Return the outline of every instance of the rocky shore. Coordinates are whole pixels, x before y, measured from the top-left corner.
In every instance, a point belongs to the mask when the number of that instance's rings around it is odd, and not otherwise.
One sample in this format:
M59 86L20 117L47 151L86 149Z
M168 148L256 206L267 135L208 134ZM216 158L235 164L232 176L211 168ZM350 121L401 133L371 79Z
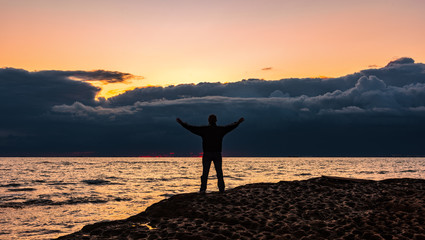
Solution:
M222 193L214 192L205 194L193 193L176 195L152 205L143 212L124 220L101 222L85 226L80 231L57 238L61 240L74 239L410 239L425 240L425 179L392 179L375 181L322 176L323 177L300 181L284 181L277 183L260 183L241 186Z

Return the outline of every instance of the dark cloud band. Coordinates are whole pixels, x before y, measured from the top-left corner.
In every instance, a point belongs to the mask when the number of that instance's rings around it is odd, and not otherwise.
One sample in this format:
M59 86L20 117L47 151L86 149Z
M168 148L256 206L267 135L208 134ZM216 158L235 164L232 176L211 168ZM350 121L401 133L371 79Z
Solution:
M88 79L107 79L110 73L96 72L73 73L56 71L31 72L15 69L0 69L0 87L2 91L0 109L4 113L0 121L0 151L2 155L70 155L74 152L87 152L100 156L130 156L174 153L178 155L189 155L194 152L200 152L200 140L181 129L175 122L176 116L194 124L205 125L207 116L212 113L218 115L218 124L225 124L236 120L240 117L245 117L246 121L225 139L224 153L228 155L253 156L388 156L407 155L412 156L425 155L425 150L421 144L425 129L425 65L408 58L393 61L383 68L365 70L343 77L326 79L314 78L268 81L253 79L225 84L219 83L184 84L175 86L139 88L101 102L95 100L95 95L100 90L87 83L70 79L70 75ZM121 79L111 73L110 79Z

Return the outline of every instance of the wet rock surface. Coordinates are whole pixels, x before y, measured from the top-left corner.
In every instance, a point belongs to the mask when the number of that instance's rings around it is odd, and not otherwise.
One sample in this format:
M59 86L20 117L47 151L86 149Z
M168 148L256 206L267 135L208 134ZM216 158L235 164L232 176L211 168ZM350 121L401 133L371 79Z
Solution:
M97 223L85 226L82 230L59 238L63 239L425 239L425 180L417 179L393 179L374 181L328 177L321 177L302 181L271 183L260 183L241 186L222 193L215 192L204 194L192 193L176 195L152 205L143 212L124 220Z

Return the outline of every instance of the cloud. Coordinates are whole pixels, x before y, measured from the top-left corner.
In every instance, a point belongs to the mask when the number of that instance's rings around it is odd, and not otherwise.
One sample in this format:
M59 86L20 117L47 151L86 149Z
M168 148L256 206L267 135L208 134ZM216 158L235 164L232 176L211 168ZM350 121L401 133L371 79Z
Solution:
M96 70L92 71L56 71L50 70L52 71L41 71L38 73L43 73L48 75L57 76L67 77L73 79L84 81L99 81L108 83L112 83L125 82L130 79L137 79L139 80L144 78L142 77L133 75L129 73L125 73L116 71Z
M261 70L266 71L272 70L272 67L264 67L266 68L262 68Z
M390 67L399 65L404 64L413 64L414 62L415 61L411 58L405 57L401 58L399 58L395 60L388 63L386 67Z
M100 116L110 116L123 115L134 114L138 110L137 107L129 106L120 107L114 108L107 108L100 106L93 107L91 106L87 106L79 102L76 102L71 105L56 105L52 107L52 111L58 113L69 113L75 116L81 117Z
M383 68L365 70L342 77L326 79L314 78L297 78L268 81L253 79L230 83L214 83L184 84L175 86L138 88L101 102L94 101L97 89L84 82L70 80L67 76L40 77L40 72L32 73L23 70L5 69L0 71L1 87L9 89L8 101L20 103L21 111L13 111L2 97L1 109L8 117L1 119L0 151L5 155L14 155L24 152L35 155L48 153L65 155L69 152L91 152L95 155L113 156L118 155L130 156L160 154L174 151L176 155L187 155L191 152L201 152L200 139L179 126L175 121L176 116L195 125L205 124L207 116L212 113L218 115L218 124L228 124L243 116L246 120L240 127L226 137L224 143L224 153L228 155L261 156L358 156L425 155L421 142L425 131L425 65L409 60L397 60ZM44 91L47 86L52 86L52 91ZM32 95L18 94L33 91Z
M285 79L274 81L268 81L256 79L243 80L238 82L224 84L219 82L215 83L184 84L175 86L138 88L108 99L108 103L115 106L122 105L128 105L138 101L151 101L165 99L170 100L184 98L211 96L244 97L245 98L258 98L269 97L271 93L277 90L281 91L285 95L295 97L303 95L310 96L314 96L323 94L337 90L346 90L353 86L363 74L359 73L340 78L332 79L309 78L303 79Z
M320 95L312 96L303 95L294 97L289 97L289 95L284 95L280 90L276 90L271 93L269 97L240 97L218 96L184 97L177 99L170 99L162 98L161 100L149 101L135 101L132 107L137 108L141 108L145 111L149 109L154 109L178 115L179 111L184 111L185 108L190 108L188 112L194 112L194 116L200 112L216 111L224 113L222 115L229 115L231 111L238 111L241 113L245 113L268 110L275 107L276 112L290 112L294 115L292 120L296 121L300 114L305 116L306 108L310 114L309 117L313 119L323 110L330 112L343 109L361 109L372 113L378 109L387 108L404 114L410 111L411 106L425 106L425 84L422 83L412 84L401 87L386 86L384 81L374 76L361 76L353 87L343 91L337 90Z
M375 64L368 65L369 68L375 68L379 67L379 66Z
M50 71L30 72L22 69L6 68L0 70L0 89L2 93L0 96L0 111L6 115L14 116L15 114L20 115L33 116L37 114L44 113L49 110L52 106L59 104L71 104L77 101L82 103L91 105L95 104L94 98L100 89L84 82L70 80L68 75L58 71Z
M231 83L224 84L219 82L215 83L184 84L175 86L139 88L124 93L109 99L108 104L115 106L125 105L129 105L137 101L152 101L164 99L170 100L184 98L211 96L243 97L246 98L263 98L271 96L273 92L277 93L281 92L283 95L292 97L305 96L311 97L328 94L337 91L345 91L355 86L362 77L367 77L374 76L381 81L387 86L403 87L410 84L425 83L425 64L405 63L377 69L369 69L345 76L337 78L302 78L304 79L294 78L284 79L273 81L268 81L256 79L252 79Z

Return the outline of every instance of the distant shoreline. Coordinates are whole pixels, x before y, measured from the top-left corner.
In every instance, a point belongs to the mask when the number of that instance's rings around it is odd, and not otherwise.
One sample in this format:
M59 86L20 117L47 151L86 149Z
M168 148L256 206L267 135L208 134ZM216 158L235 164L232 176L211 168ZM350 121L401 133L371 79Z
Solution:
M258 183L245 185L231 189L222 194L215 192L206 194L190 193L176 195L152 205L143 212L124 220L101 222L85 226L80 231L57 238L60 239L106 239L117 238L140 239L281 239L348 239L389 239L394 236L403 239L425 239L425 179L388 179L380 181L323 176L301 181L284 181L277 183Z
M139 159L148 158L199 158L203 155L195 156L139 156L76 156L62 155L58 155L50 156L52 155L40 156L0 156L0 157L5 158L141 158ZM223 158L425 158L425 156L420 155L416 156L387 156L383 155L373 156L235 156L223 155Z

